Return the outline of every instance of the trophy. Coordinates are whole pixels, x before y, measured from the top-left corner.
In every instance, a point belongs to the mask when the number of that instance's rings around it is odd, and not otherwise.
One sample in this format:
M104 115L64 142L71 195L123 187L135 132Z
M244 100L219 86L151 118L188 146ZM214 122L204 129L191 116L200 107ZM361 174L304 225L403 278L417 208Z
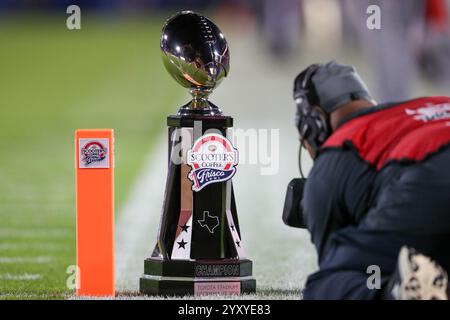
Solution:
M168 170L164 201L156 245L151 256L144 261L144 273L140 279L140 292L145 294L162 295L196 295L215 294L232 295L256 292L256 282L252 275L252 261L246 258L240 232L232 182L238 162L238 152L231 142L233 119L224 115L220 109L208 100L208 96L229 72L229 49L226 39L217 26L205 17L190 11L185 11L177 14L168 20L163 27L160 46L165 67L172 77L180 84L190 90L192 100L180 108L177 114L167 117L169 144Z

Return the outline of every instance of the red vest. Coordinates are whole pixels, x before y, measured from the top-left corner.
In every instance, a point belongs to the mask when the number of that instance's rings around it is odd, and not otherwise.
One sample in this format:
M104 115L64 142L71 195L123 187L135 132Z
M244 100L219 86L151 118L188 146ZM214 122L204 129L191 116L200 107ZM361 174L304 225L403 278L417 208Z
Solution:
M401 160L418 161L423 160L426 156L435 152L446 144L450 144L450 97L423 97L357 117L347 122L340 127L330 136L324 144L323 149L332 148L342 148L345 142L349 142L355 147L361 157L376 168L380 169L390 160Z

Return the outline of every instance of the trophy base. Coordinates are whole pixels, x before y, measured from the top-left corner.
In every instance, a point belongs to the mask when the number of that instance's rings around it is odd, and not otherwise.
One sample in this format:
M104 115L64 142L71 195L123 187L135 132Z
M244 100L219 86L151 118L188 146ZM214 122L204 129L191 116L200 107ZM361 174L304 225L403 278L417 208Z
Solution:
M186 260L164 260L157 258L150 258L145 260L144 265L144 274L140 279L140 292L149 295L177 296L190 295L237 295L256 292L256 281L252 276L252 261L247 259L241 260L194 260L190 261Z

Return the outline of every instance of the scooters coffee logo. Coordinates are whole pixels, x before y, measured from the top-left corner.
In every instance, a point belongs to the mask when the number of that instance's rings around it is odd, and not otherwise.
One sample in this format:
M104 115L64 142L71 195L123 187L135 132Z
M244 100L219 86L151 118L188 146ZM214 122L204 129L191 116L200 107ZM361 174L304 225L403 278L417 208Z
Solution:
M199 191L209 184L226 181L232 178L236 171L236 167L238 163L238 151L233 146L230 141L221 135L217 134L207 134L196 140L191 150L187 151L187 162L192 168L187 177L193 182L192 189L194 191Z
M108 151L109 143L108 139L99 139L95 140L87 139L80 139L80 168L109 168L109 156Z

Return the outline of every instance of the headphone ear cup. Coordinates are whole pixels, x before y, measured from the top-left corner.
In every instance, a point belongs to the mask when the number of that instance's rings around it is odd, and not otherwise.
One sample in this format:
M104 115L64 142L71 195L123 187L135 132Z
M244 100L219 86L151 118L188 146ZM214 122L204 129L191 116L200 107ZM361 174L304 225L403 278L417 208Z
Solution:
M303 137L310 144L312 148L317 149L320 147L322 139L320 139L322 132L324 128L324 120L321 114L316 110L312 108L307 99L297 101L296 123L300 136Z
M308 116L309 111L310 107L308 102L306 98L300 94L298 95L300 96L295 99L296 104L296 108L295 123L299 132L302 137L305 130L304 128L306 119Z
M305 120L307 122L309 131L308 133L307 140L311 146L315 149L317 149L325 142L328 137L330 132L328 123L326 117L317 110L312 109L309 113Z
M317 146L321 146L326 140L330 134L330 130L328 122L326 118L323 114L316 110L312 110L311 113L311 118L313 118L315 123L315 142Z
M311 65L310 67L297 76L294 82L294 98L297 107L295 120L300 136L311 145L312 148L318 150L328 137L330 133L330 128L328 124L327 117L321 113L316 109L311 106L314 105L319 105L319 100L311 79L315 72L321 65Z

